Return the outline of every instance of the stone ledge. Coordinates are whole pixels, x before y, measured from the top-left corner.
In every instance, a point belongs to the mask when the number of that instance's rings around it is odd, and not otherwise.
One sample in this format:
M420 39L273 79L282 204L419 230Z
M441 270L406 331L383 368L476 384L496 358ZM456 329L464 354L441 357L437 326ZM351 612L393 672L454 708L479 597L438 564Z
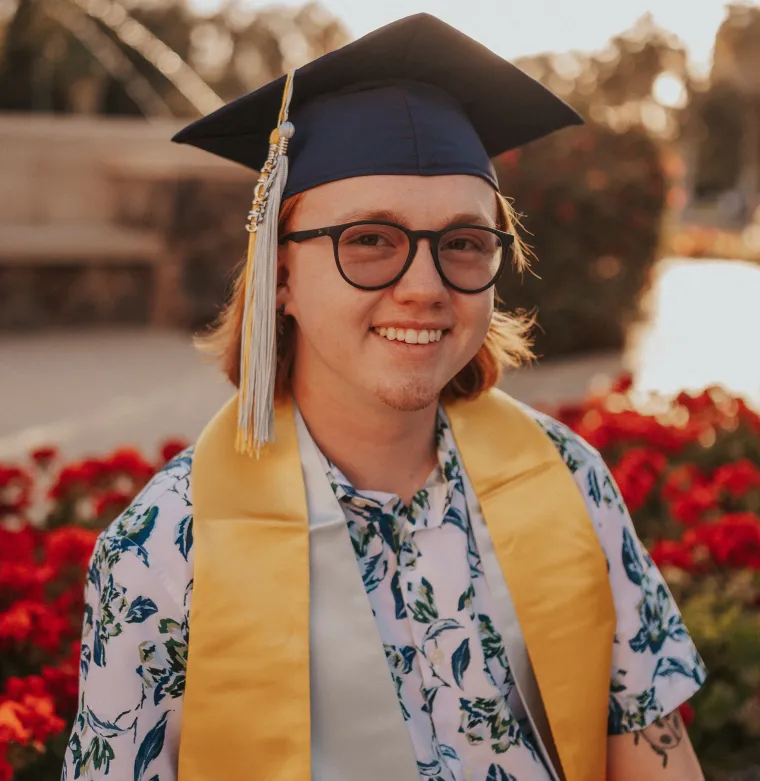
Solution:
M159 262L165 250L161 238L149 232L102 224L48 224L44 225L0 225L0 266L6 267L45 266L91 266L121 264L155 265Z

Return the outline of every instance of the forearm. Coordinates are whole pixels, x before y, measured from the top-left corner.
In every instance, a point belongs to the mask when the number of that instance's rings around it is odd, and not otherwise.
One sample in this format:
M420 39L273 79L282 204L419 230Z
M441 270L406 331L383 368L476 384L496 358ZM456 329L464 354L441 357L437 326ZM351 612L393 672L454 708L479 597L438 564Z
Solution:
M608 764L607 781L640 781L645 778L649 781L704 781L704 776L682 720L678 713L675 712L659 719L643 730L622 735L611 736L608 741Z

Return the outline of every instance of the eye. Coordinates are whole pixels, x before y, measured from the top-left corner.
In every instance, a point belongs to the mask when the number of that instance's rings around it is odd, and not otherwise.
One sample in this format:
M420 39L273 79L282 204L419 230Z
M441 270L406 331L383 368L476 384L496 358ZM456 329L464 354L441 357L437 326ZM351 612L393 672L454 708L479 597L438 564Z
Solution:
M466 237L455 237L446 242L444 246L445 249L463 251L474 249L478 249L480 245L471 239Z
M499 249L499 239L489 231L475 227L465 228L453 229L442 237L440 247L441 251L472 256L484 254L490 254Z
M372 247L381 246L385 241L387 244L388 238L377 233L367 233L365 234L353 237L349 242Z
M358 248L377 249L388 249L400 247L406 242L405 234L401 231L390 226L374 225L356 226L348 229L341 235L341 244Z

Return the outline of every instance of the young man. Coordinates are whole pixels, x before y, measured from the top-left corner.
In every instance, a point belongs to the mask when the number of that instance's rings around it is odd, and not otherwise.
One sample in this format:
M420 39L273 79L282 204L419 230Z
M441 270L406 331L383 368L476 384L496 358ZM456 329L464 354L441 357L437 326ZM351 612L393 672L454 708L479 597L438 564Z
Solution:
M250 216L250 256L220 326L211 339L239 393L207 427L196 446L166 467L101 537L90 566L82 657L81 705L67 754L64 778L301 781L504 781L695 780L703 777L676 709L701 686L705 670L660 575L639 542L614 482L598 454L561 425L492 389L502 368L528 356L525 322L494 312L493 286L511 254L518 267L524 262L512 212L499 192L489 158L579 120L572 110L530 78L431 16L419 15L395 23L227 106L176 137L255 168L265 163Z

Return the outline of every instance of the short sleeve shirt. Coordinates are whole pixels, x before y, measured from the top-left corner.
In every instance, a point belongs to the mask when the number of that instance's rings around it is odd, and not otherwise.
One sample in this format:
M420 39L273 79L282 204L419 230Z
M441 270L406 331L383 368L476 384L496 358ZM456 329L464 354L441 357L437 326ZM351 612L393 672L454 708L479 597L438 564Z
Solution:
M358 564L386 652L386 658L417 758L420 778L465 781L544 781L547 777L528 730L500 637L493 624L490 599L461 487L461 467L453 438L442 411L437 426L439 466L408 508L396 496L357 491L328 463L326 469L345 513ZM120 517L100 536L88 569L81 660L79 707L65 757L63 779L140 778L176 779L188 646L192 637L190 614L193 580L193 511L190 487L192 447L160 471ZM618 490L599 454L560 423L526 408L556 445L583 496L608 563L617 620L610 689L609 734L638 731L687 700L703 683L705 671L662 577L639 542Z
M548 780L511 673L502 638L495 627L490 596L471 523L484 523L479 513L471 518L466 499L459 456L445 413L440 409L436 429L438 464L424 487L406 507L397 495L373 491L357 491L334 464L323 458L326 473L346 515L350 536L417 758L421 777L460 781L514 778L535 781ZM639 729L670 710L696 690L704 678L704 669L662 579L638 541L618 491L598 454L552 419L533 413L564 457L583 493L608 562L618 618L610 696L609 728L612 734ZM672 681L674 670L684 672Z

